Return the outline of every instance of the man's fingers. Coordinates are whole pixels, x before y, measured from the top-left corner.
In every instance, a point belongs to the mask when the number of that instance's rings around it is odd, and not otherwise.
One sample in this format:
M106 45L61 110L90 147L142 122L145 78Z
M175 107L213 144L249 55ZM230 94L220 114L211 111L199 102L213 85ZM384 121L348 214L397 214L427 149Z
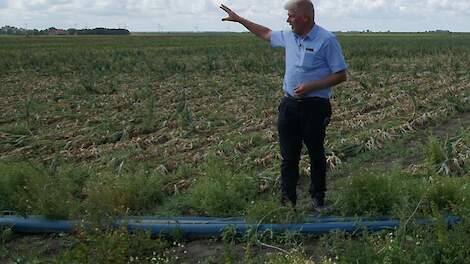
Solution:
M230 8L229 8L223 4L222 3L220 7L224 10L227 11L231 11Z
M223 21L230 21L234 22L238 21L238 15L225 5L221 4L220 7L223 10L229 15L221 20Z
M303 95L304 91L302 86L298 85L300 86L298 86L294 89L294 93L296 96L300 96Z
M232 12L229 8L222 4L221 4L220 8L226 12L228 13Z

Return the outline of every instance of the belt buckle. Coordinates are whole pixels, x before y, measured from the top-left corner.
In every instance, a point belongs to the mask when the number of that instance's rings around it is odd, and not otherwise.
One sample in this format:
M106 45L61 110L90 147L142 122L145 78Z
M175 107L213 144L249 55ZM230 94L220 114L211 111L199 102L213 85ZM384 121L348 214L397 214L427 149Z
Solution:
M295 101L297 103L301 103L305 102L305 100L306 98L299 97L293 96L286 94L286 96L285 97L290 100Z

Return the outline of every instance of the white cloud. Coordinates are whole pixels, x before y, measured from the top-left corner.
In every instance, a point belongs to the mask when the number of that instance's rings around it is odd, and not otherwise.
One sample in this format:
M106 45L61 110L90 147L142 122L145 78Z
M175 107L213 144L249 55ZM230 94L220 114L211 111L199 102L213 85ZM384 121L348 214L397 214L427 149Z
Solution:
M6 0L0 0L0 9L3 9L8 7L8 1Z
M451 1L445 0L427 0L427 5L431 7L434 10L439 11L439 10L452 13L457 15L464 14L469 14L470 12L470 1L466 0L455 0Z

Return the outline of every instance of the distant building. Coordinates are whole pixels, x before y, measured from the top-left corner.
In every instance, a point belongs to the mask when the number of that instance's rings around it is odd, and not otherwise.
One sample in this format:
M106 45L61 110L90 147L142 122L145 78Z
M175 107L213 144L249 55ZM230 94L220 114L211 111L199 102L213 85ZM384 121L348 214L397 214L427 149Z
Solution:
M130 35L130 31L126 29L110 29L106 28L84 29L77 29L71 28L66 30L62 29L58 29L54 27L52 27L42 30L33 29L31 30L20 28L13 27L9 26L0 27L0 35L27 35L25 36L32 35L56 35L54 36L61 35Z
M441 30L437 29L439 30L429 31L425 31L428 33L453 33L449 30Z
M66 35L69 33L65 30L61 29L52 29L54 30L49 31L49 35Z

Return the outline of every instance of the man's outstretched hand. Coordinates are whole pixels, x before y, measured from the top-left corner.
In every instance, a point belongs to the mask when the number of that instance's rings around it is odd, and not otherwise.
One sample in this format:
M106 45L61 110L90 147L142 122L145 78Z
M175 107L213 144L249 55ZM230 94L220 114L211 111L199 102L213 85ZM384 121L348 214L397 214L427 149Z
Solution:
M271 34L271 30L268 28L261 25L259 25L248 20L238 15L225 5L221 4L219 7L229 15L221 20L226 21L237 22L241 24L251 32L254 34L258 37L262 38L263 40L270 41Z
M228 15L228 16L222 19L222 21L226 21L239 22L241 21L241 17L234 12L229 8L226 6L222 4L221 4L220 8L225 11Z

